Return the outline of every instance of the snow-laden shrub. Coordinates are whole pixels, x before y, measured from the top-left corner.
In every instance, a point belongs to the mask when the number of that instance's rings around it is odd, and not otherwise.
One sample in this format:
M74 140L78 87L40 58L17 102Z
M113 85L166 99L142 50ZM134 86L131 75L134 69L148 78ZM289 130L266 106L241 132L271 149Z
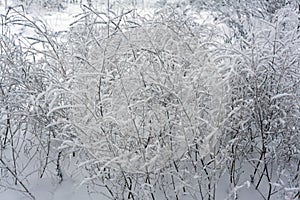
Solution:
M0 184L6 188L15 183L14 189L21 189L34 199L26 183L32 175L58 175L60 183L69 175L73 177L83 173L85 183L106 189L105 194L114 199L222 199L221 190L226 190L227 199L244 198L242 191L246 188L265 199L276 197L290 199L299 196L299 43L299 11L291 4L282 4L266 17L253 14L259 11L253 4L249 13L234 10L243 4L232 6L229 0L223 11L212 9L202 15L215 14L225 21L222 25L209 24L213 17L208 16L208 21L193 18L195 9L181 4L157 12L153 15L140 16L136 10L106 10L102 12L83 6L84 11L71 26L71 30L64 35L53 35L42 21L35 20L12 7L2 19L0 72L1 138L0 164L2 176ZM7 30L10 25L21 27L24 33L18 35L19 40ZM226 20L230 11L232 19ZM32 35L25 35L30 28Z
M251 30L246 37L238 41L235 48L231 47L227 54L231 56L233 65L228 71L230 79L230 101L228 105L228 120L225 127L227 139L222 140L230 153L229 166L230 181L234 187L243 181L249 180L254 188L264 197L270 198L275 194L282 194L288 199L297 197L299 189L299 152L300 148L299 109L299 99L300 89L299 85L300 75L299 69L300 47L299 14L292 8L282 8L276 14L271 21L257 20L257 18L251 18Z
M22 192L34 200L34 195L30 190L28 183L32 180L32 177L38 177L42 178L46 174L52 176L56 176L56 168L59 169L59 158L57 148L53 140L56 136L56 130L47 126L57 119L57 117L66 116L65 112L56 113L56 116L50 116L48 112L50 105L57 99L62 100L64 95L55 94L60 98L47 98L49 88L53 85L61 87L63 80L63 68L59 64L61 60L57 58L57 51L55 42L52 38L50 33L41 21L36 21L26 16L20 7L15 7L8 10L5 16L1 16L0 49L0 115L0 139L1 143L0 148L1 192L8 189L13 189ZM30 37L25 34L31 33Z
M69 78L71 87L64 92L70 97L62 102L52 104L48 112L49 116L55 116L62 110L66 110L69 114L68 119L60 118L55 125L60 124L61 128L60 137L64 151L74 151L80 161L80 166L86 168L89 173L88 180L93 181L101 181L102 185L106 187L114 198L120 199L127 198L155 198L160 193L168 198L178 198L183 195L198 196L202 195L200 179L202 172L203 158L212 152L223 125L224 103L224 82L214 59L218 45L214 26L197 24L188 16L179 14L177 10L172 10L165 13L157 13L157 17L151 20L140 18L133 19L127 16L131 13L113 17L107 25L103 19L105 14L94 11L85 14L86 17L74 24L67 41L65 55L67 66L66 71ZM48 98L57 93L48 91Z

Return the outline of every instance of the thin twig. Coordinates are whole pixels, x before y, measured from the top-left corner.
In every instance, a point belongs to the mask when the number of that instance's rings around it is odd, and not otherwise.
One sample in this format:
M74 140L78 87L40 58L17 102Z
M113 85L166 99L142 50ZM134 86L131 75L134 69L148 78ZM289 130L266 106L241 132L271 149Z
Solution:
M18 182L19 182L22 187L25 191L31 198L31 199L35 200L35 197L28 189L18 177L14 172L13 170L8 167L4 161L0 158L0 161L4 166L10 173L11 174L12 174L17 181Z

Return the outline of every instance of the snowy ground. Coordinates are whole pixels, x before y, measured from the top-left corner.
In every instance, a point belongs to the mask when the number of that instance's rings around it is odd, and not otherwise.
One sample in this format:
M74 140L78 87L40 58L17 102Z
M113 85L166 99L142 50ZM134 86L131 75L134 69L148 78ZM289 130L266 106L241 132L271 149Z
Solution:
M84 186L79 185L78 181L71 179L64 180L61 184L56 183L52 180L43 178L44 179L38 179L32 182L31 191L37 200L81 200L108 199L104 196L99 194L92 194L88 192L88 188ZM22 193L11 190L8 190L0 194L0 200L24 200L29 198Z

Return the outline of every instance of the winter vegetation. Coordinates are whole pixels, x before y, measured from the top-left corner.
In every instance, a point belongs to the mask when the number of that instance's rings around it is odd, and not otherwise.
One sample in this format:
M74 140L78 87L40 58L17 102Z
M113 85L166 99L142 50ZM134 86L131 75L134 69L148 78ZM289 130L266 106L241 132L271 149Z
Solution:
M199 0L182 1L112 0L67 1L63 0L16 0L12 2L3 1L1 6L0 55L0 196L9 191L18 191L24 199L38 199L37 189L32 186L34 181L49 180L58 187L74 178L82 186L86 187L89 194L97 194L99 199L125 199L178 200L201 199L206 200L235 199L300 199L300 3L296 0L213 0L209 1ZM67 9L76 7L79 11L65 30L56 30L35 14L37 10L64 13Z

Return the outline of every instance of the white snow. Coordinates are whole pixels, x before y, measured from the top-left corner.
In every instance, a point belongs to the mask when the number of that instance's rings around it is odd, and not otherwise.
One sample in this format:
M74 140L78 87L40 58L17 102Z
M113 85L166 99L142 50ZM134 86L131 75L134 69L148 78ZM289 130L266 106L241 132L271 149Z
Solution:
M106 197L98 193L92 193L88 191L88 187L85 185L80 185L79 180L71 179L73 178L68 178L60 183L50 178L38 178L30 181L30 186L31 184L30 192L35 196L36 200L97 200L101 199L105 200L109 198ZM0 200L26 200L30 198L24 193L12 190L6 190L0 193Z

